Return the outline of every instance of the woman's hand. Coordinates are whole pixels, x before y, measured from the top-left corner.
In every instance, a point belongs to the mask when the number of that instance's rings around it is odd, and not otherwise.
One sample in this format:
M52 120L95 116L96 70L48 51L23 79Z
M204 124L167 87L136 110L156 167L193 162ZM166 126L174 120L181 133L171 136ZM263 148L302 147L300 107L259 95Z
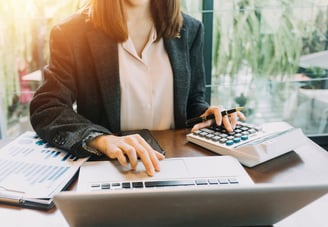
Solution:
M211 106L200 116L207 116L213 114L214 114L215 118L215 119L202 122L195 125L193 127L191 131L193 132L202 128L204 128L208 127L214 123L214 120L216 125L223 125L228 132L232 132L233 130L236 126L239 119L243 120L247 119L246 118L243 113L239 111L229 114L226 115L222 117L222 116L221 112L225 110L222 106Z
M137 166L138 162L138 156L142 162L145 167L146 171L149 176L153 176L155 171L160 171L160 166L159 161L165 158L162 154L153 149L139 134L132 134L134 135L121 136L107 135L103 135L95 138L94 140L90 141L89 146L91 146L107 156L112 159L117 159L122 166L126 166L128 162L127 159L128 158L132 169L135 170Z

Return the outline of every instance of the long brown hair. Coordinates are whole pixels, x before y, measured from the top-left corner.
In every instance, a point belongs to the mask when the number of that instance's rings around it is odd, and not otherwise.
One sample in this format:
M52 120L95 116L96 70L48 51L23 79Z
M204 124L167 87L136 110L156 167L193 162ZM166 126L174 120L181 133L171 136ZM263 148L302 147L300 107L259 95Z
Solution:
M124 16L124 10L122 6L121 0L90 0L88 5L90 18L92 22L95 26L103 31L112 39L118 42L125 42L128 38L128 30L125 17ZM157 33L157 41L161 38L171 38L178 37L181 29L183 20L181 12L181 5L180 0L151 0L151 10L153 21L154 21Z

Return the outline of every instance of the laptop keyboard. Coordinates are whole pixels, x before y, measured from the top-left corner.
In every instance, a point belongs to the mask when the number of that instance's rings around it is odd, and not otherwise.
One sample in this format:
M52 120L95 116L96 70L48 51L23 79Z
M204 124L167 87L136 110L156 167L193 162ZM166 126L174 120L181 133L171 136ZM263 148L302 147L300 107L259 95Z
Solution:
M99 182L91 183L89 186L91 191L100 190L106 190L129 189L151 188L174 187L188 186L221 185L233 185L240 184L239 178L235 177L221 177L219 178L214 178L192 179L170 180L165 180L143 181L135 181L113 182Z

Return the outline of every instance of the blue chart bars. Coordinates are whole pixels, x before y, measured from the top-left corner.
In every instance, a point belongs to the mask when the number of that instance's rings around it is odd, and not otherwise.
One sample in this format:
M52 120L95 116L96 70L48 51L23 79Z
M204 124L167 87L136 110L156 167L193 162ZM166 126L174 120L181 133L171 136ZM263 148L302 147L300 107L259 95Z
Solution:
M44 198L52 197L53 194L61 190L74 175L78 169L88 158L80 159L62 150L50 146L33 132L30 131L23 134L10 143L0 149L0 194L4 194L7 193L16 195L17 193L21 196Z

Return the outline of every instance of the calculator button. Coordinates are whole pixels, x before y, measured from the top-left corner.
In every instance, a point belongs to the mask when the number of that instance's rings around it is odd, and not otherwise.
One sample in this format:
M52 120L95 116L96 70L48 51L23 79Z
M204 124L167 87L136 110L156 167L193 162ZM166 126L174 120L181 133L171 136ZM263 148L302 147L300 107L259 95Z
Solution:
M214 142L218 142L219 141L221 137L217 136L215 136L211 138Z
M213 135L215 134L207 134L205 137L205 138L210 139L215 136Z
M225 144L228 146L230 146L234 144L233 140L227 140Z
M233 139L234 144L235 143L239 143L241 140L241 138L239 137L237 137Z
M204 128L200 130L209 134L211 134L215 132L215 131L212 130L207 128Z
M218 141L221 143L224 143L228 140L226 138L222 138Z
M204 137L209 133L202 131L200 134L199 132L199 136Z
M200 130L198 130L193 133L194 135L198 135L203 131Z
M248 135L242 135L241 138L241 140L247 140L248 139Z

